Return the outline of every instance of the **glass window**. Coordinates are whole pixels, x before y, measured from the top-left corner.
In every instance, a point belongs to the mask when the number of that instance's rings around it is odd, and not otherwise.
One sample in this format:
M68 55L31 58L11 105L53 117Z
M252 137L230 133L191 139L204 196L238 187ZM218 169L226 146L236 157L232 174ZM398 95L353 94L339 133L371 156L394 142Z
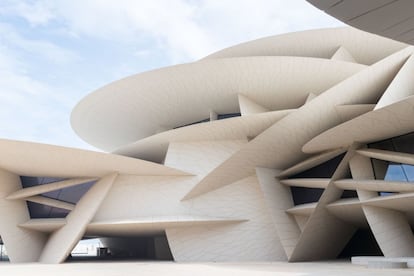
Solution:
M391 181L402 181L406 182L408 181L402 166L401 164L389 164L385 175L384 180Z

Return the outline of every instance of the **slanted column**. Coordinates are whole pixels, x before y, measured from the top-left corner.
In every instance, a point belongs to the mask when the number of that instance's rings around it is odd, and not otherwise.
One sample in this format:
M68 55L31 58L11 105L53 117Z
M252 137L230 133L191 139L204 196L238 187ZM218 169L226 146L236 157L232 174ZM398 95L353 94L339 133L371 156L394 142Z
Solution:
M116 173L112 173L102 178L91 187L80 200L74 209L66 218L66 224L61 228L52 233L40 257L39 261L45 263L60 263L64 261L79 241L83 236L89 223L93 218L96 212L105 198L118 174Z
M298 241L301 234L301 231L294 217L286 212L287 209L294 207L292 196L290 190L290 188L280 183L280 182L276 177L280 172L280 170L256 167L256 173L264 198L267 208L272 217L274 225L279 236L280 241L285 251L287 258L290 257Z
M373 170L370 158L365 157L358 154L355 154L350 160L349 164L352 176L354 180L366 180L375 179ZM358 196L359 200L361 201L369 199L378 196L378 193L374 191L368 191L360 189L356 189Z
M27 222L30 218L27 206L26 201L22 200L7 200L6 197L13 192L22 189L20 177L17 175L2 169L0 169L0 234L7 250L7 252L11 263L32 262L37 261L42 251L47 237L42 233L22 228L18 226L21 223Z

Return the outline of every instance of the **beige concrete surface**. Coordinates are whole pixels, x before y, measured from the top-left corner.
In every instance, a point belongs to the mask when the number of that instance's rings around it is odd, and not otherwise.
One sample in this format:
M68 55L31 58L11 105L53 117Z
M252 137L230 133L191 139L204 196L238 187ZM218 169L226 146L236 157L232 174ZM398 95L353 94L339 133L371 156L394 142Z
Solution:
M70 276L74 275L81 276L99 275L103 276L138 275L142 276L163 275L197 276L212 275L216 276L223 275L252 275L256 276L279 275L293 276L318 275L346 275L350 276L365 275L374 275L378 276L387 275L413 275L414 269L369 269L363 266L353 265L348 261L293 263L282 262L262 263L186 263L135 261L115 262L94 261L90 262L82 261L84 262L72 262L59 265L41 264L21 264L17 265L4 262L0 262L0 275L15 275Z

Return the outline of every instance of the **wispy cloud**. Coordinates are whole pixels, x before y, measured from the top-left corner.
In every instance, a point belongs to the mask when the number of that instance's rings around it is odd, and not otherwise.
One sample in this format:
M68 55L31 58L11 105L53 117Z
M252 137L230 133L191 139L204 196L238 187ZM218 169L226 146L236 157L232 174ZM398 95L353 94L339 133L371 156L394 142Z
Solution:
M80 57L73 51L66 49L48 41L41 40L37 39L28 39L20 35L17 29L13 28L10 24L0 23L0 34L1 44L7 46L16 50L20 50L29 53L33 55L41 56L47 59L52 62L65 64L74 61Z
M4 0L0 6L1 7L0 14L17 14L29 22L33 26L42 25L48 23L54 16L49 6L48 7L48 2L44 1L40 1L28 2L12 0Z
M70 90L66 88L64 84L57 86L51 84L35 76L36 71L43 70L42 63L33 63L26 57L31 56L40 56L40 61L45 60L52 64L66 64L74 61L77 57L70 51L62 48L50 42L23 38L12 26L2 23L0 27L0 102L2 106L0 110L0 138L5 138L56 144L64 144L87 148L91 148L74 135L69 125L69 119L70 111L74 103L70 96ZM49 70L53 68L49 64Z
M324 14L303 0L223 0L219 1L203 0L158 0L146 1L124 0L113 1L107 0L66 0L56 1L45 0L32 3L17 4L13 11L33 25L38 24L44 25L59 22L64 25L68 32L80 36L98 37L111 40L116 39L122 42L130 43L142 39L152 39L158 47L167 52L173 62L181 62L185 60L198 59L212 52L235 43L264 36L286 32L329 25L342 25L338 21ZM28 15L27 10L32 11Z
M291 31L341 25L337 20L331 18L302 0L153 0L149 1L121 0L116 1L110 0L1 0L0 5L0 101L2 105L0 112L0 137L13 138L82 147L88 147L76 137L70 127L69 120L71 109L79 100L92 90L113 80L138 71L147 70L158 66L197 60L213 52L238 43L257 38Z

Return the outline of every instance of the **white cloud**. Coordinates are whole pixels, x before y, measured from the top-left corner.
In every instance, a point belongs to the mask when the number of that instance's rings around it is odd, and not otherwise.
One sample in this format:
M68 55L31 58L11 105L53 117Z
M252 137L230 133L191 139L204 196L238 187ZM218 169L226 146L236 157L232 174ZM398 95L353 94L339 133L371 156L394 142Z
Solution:
M50 7L46 6L47 2L43 1L27 2L16 0L2 0L0 4L0 15L16 14L20 16L26 20L30 25L34 26L47 24L54 16L51 12Z
M49 58L53 57L54 60L61 55L59 48L51 43L47 43L40 41L31 41L27 39L20 38L17 32L12 32L12 28L5 25L0 25L0 44L0 102L2 106L0 110L0 138L5 138L56 144L64 144L77 147L92 148L75 136L69 125L69 119L70 111L74 103L69 94L69 90L64 85L57 87L36 78L31 75L32 65L24 57L27 51L30 54L42 54L44 58ZM53 55L42 53L46 49L51 49L49 48L58 49ZM35 46L34 49L27 49L31 46Z
M312 6L303 0L219 0L201 0L197 1L175 0L158 0L146 1L124 0L113 1L109 0L63 0L59 1L43 0L32 4L32 12L30 18L24 10L30 9L26 3L23 8L16 8L15 11L32 24L39 22L43 24L57 20L61 21L66 27L68 32L80 36L97 37L103 39L117 40L127 43L135 43L140 39L153 39L160 49L167 52L173 62L181 62L200 58L224 47L247 40L280 33L303 29L329 25L336 26L342 24Z
M50 61L55 63L64 64L72 62L80 58L75 52L61 47L53 43L46 41L42 40L28 39L20 35L17 30L8 24L0 23L0 40L2 45L7 45L12 48L17 49L24 51L33 55L42 56Z
M103 76L120 77L136 72L137 63L142 63L141 68L155 66L149 60L163 57L170 58L163 64L187 62L199 59L213 52L238 43L264 36L310 28L341 25L339 23L303 0L152 0L148 1L122 0L115 1L111 0L1 0L0 5L0 99L2 105L0 112L0 137L4 137L91 148L76 137L70 127L69 120L71 109L76 102L93 88L92 83L107 83L113 79L108 80ZM118 60L111 56L111 51L126 52L124 60ZM53 75L53 84L50 78L40 78L40 74ZM107 48L102 52L97 51L107 44L117 48ZM93 60L94 48L98 53ZM86 66L91 66L84 70L80 70Z

